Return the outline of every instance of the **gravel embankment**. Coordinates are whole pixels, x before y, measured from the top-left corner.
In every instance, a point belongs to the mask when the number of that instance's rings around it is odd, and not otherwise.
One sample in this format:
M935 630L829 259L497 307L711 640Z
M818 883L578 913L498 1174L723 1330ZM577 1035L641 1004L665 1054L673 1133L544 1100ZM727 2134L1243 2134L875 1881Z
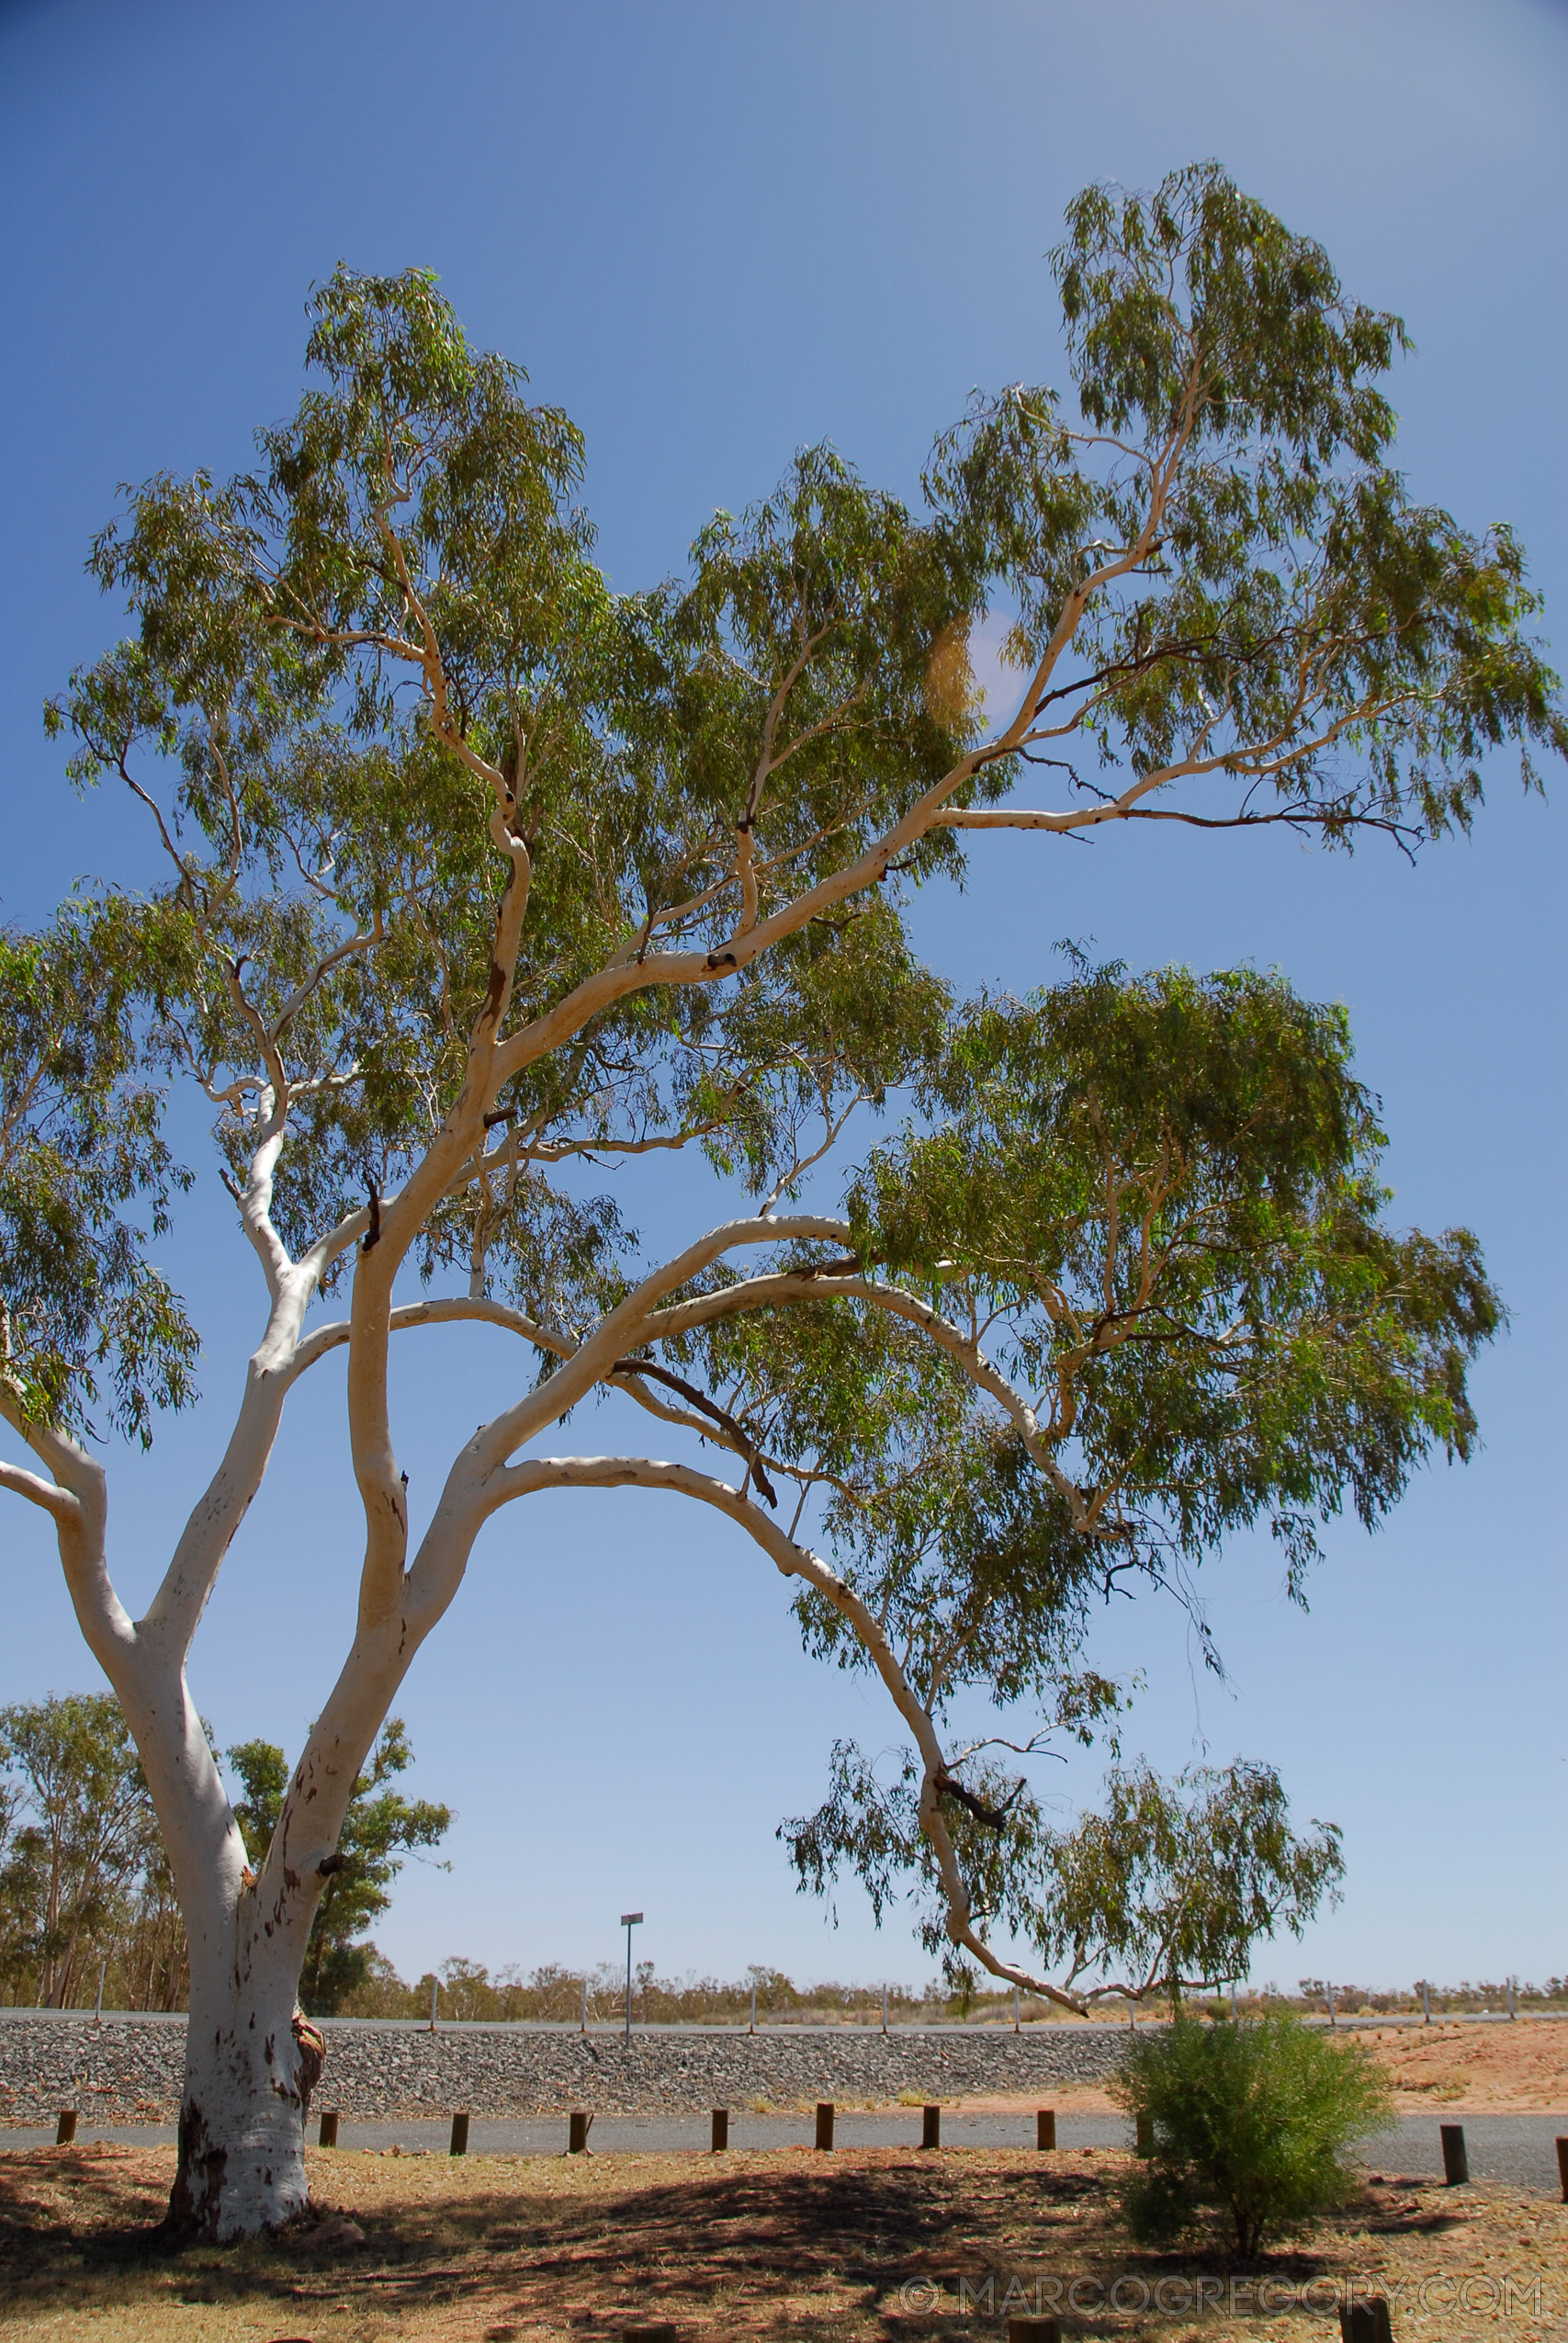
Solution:
M845 2107L896 2104L904 2092L943 2100L974 2094L1028 2093L1045 2086L1093 2086L1117 2064L1127 2039L1121 2026L1044 2024L1011 2030L794 2028L747 2034L739 2031L634 2032L629 2046L615 2032L479 2025L428 2027L326 2020L328 2060L315 2103L360 2119L399 2121L465 2109L479 2119L553 2114L574 2107L630 2115L696 2114L718 2104L756 2111L794 2109L828 2098ZM177 2112L183 2056L184 2022L7 2012L0 2027L0 2124L38 2125L70 2105L94 2124L169 2123Z

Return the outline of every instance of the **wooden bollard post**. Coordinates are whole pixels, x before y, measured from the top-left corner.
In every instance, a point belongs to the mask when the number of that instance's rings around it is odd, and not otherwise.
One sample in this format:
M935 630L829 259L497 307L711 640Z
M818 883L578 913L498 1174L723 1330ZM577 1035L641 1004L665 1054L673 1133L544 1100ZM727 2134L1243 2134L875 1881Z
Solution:
M77 2122L77 2111L73 2109L61 2109L58 2113L56 2141L57 2145L71 2144L74 2140Z
M939 2104L926 2104L922 2110L922 2131L921 2146L922 2150L941 2148L941 2108Z
M1463 2127L1458 2123L1439 2125L1445 2184L1450 2186L1465 2184L1469 2179L1468 2159Z
M1351 2302L1341 2306L1339 2312L1341 2343L1393 2343L1390 2307L1386 2298L1376 2296L1362 2302Z
M834 2145L834 2104L830 2102L818 2102L816 2108L815 2148L819 2151L831 2150Z
M1152 2154L1154 2147L1154 2131L1152 2118L1146 2114L1140 2113L1135 2118L1135 2151L1140 2156Z
M716 2153L726 2151L728 2146L728 2111L726 2107L713 2110L711 2113L711 2150Z
M1037 2111L1037 2150L1042 2151L1055 2151L1056 2145L1055 2123L1055 2113L1054 2109L1042 2109Z
M337 2148L340 2116L340 2110L323 2111L320 2118L319 2146L323 2149Z
M584 2154L588 2152L588 2135L592 2119L592 2113L584 2111L570 2111L569 2117L569 2154Z
M1558 2136L1555 2143L1562 2200L1564 2203L1568 2203L1568 2137Z
M469 2116L468 2112L455 2112L452 2119L449 2150L449 2156L456 2156L466 2155L468 2144Z
M1008 2343L1061 2343L1061 2331L1058 2320L1053 2316L1030 2316L1010 2317L1007 2329Z

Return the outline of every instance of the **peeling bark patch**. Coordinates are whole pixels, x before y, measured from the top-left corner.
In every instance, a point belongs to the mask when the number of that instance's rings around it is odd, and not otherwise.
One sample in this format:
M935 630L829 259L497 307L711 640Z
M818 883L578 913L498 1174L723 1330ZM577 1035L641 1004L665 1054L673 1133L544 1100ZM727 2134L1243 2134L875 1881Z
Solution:
M301 2015L297 2014L292 2021L292 2032L299 2049L298 2080L301 2108L307 2111L310 2096L320 2079L325 2063L326 2046L323 2033Z

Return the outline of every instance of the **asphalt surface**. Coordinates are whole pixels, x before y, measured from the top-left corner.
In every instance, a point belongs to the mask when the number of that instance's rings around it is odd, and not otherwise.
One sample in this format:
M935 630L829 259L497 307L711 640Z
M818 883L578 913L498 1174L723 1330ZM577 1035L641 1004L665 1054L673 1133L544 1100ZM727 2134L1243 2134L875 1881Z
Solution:
M1568 2116L1529 2113L1461 2115L1472 2178L1559 2194L1555 2139L1568 2132ZM590 2133L590 2150L601 2154L707 2151L710 2134L706 2117L596 2117ZM1371 2172L1427 2180L1443 2175L1438 2124L1435 2118L1409 2117L1367 2144L1363 2159ZM546 2156L565 2152L565 2117L505 2122L472 2121L468 2146L469 2155ZM445 2120L377 2123L343 2121L338 2139L341 2149L436 2155L447 2153L450 2127ZM944 2111L941 2133L944 2146L1030 2148L1035 2135L1032 2115L959 2114ZM730 2114L730 2145L737 2149L812 2147L815 2131L812 2115L759 2115L735 2109ZM919 2144L919 2110L871 2112L840 2112L834 2134L840 2147ZM1057 2118L1058 2157L1086 2147L1131 2146L1131 2128L1118 2117L1063 2114ZM82 2124L77 2141L105 2140L131 2145L173 2145L173 2126L98 2127ZM8 2126L0 2135L0 2153L53 2144L53 2129Z

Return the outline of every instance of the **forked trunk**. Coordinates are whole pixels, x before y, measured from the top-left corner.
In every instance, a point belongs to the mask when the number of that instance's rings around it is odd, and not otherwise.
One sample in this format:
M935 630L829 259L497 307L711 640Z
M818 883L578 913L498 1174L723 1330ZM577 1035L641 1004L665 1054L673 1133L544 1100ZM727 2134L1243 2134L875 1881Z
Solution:
M309 2209L303 2146L310 2097L321 2067L321 2036L297 2013L297 1958L291 1934L281 1948L265 1942L244 1962L228 1964L222 1977L198 1978L193 1970L176 2173L168 2213L170 2226L186 2236L224 2240L277 2228Z

